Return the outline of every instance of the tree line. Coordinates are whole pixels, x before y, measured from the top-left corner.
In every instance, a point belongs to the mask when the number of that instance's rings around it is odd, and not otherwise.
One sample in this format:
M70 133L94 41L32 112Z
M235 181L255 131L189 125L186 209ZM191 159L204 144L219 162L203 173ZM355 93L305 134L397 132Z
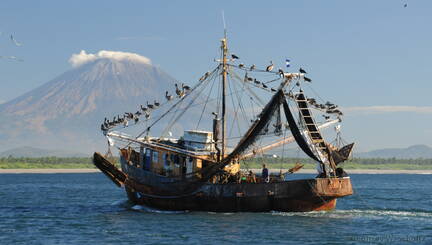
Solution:
M9 156L0 158L0 163L26 163L49 164L92 164L92 158L88 157L21 157L13 157ZM432 159L425 159L421 158L413 159L380 158L354 158L344 163L350 163L370 165L377 164L402 164L425 165L432 165ZM301 158L272 158L258 157L246 160L245 163L258 164L264 163L269 164L274 164L297 163L295 162L304 163L308 163L312 164L315 162L311 159Z
M383 164L398 164L421 165L432 165L432 159L425 159L421 158L411 159L399 159L392 157L394 158L354 158L347 161L344 163L351 164L362 164L366 165ZM261 158L254 158L246 160L245 163L257 164L260 163L273 164L296 163L296 162L301 163L309 163L311 164L316 163L312 159L300 158L265 158L259 157Z

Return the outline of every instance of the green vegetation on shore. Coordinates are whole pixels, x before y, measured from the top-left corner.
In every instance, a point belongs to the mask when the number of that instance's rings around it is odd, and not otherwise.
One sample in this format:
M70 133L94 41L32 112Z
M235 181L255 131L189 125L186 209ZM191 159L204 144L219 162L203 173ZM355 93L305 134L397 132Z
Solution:
M384 158L374 158L366 159L360 158L356 158L340 164L345 169L356 169L399 170L432 170L432 159L406 159ZM248 168L253 169L262 168L262 164L266 164L268 168L277 169L287 169L293 167L295 163L299 163L304 164L304 169L315 169L316 165L313 161L309 159L295 158L254 158L246 161L242 164L242 168Z
M58 169L63 168L67 169L90 168L96 168L92 163L91 158L83 157L37 157L39 158L21 157L17 158L13 157L8 157L6 158L0 158L0 169L34 169L38 168L45 169Z
M61 157L45 157L35 158L21 157L19 158L11 157L0 158L0 169L33 169L37 168L44 169L70 169L91 168L95 168L91 158L83 157L69 157L65 158ZM378 158L364 159L356 158L342 164L342 167L346 169L375 169L398 170L432 170L432 159L400 159L390 158L386 159ZM252 169L256 168L260 169L263 163L267 164L268 168L278 169L280 168L287 169L293 167L296 162L303 164L305 169L315 169L315 163L309 159L293 158L254 158L246 161L242 162L242 168L247 168ZM118 160L114 158L115 164L118 164Z

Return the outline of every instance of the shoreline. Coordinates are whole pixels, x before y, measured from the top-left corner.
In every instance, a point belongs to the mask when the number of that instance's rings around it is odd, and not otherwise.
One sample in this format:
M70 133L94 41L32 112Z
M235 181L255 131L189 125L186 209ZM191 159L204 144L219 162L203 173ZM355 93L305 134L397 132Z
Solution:
M95 173L102 172L98 169L0 169L0 174L48 174L69 173ZM374 169L346 169L347 174L432 174L432 170L396 170ZM315 169L302 169L296 173L303 174L315 174L317 173ZM280 169L270 169L270 173L279 173ZM260 173L262 169L249 169L256 173ZM289 169L282 169L283 172L285 172Z

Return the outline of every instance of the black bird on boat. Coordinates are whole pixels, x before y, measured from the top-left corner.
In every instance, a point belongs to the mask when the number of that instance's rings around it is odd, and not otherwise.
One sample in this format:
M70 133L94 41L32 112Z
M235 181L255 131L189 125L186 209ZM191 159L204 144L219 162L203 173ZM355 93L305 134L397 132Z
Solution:
M273 70L274 66L272 62L273 61L270 61L270 65L266 67L266 71L269 72Z
M169 95L168 91L166 91L165 96L165 98L169 101L173 99L173 96L171 95Z
M312 82L312 80L310 78L306 77L304 77L304 81L308 82Z
M175 91L178 97L180 98L184 96L184 91L182 91L179 87L177 83L175 85L176 90Z
M182 89L185 91L190 91L191 89L189 86L185 85L182 83Z

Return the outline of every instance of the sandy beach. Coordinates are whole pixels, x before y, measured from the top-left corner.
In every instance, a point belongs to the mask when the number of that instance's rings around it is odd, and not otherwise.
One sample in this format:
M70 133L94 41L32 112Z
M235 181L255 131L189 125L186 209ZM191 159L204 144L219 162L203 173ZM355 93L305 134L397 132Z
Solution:
M101 172L97 169L0 169L0 174L24 174L28 173L41 174L47 174L68 173L90 173ZM348 174L432 174L432 170L385 170L365 169L361 169L351 170L347 169ZM296 173L309 174L315 174L317 170L311 169L302 169ZM279 173L280 169L270 169L270 173ZM262 169L250 169L256 173L260 173ZM286 168L281 171L286 172L287 170Z

